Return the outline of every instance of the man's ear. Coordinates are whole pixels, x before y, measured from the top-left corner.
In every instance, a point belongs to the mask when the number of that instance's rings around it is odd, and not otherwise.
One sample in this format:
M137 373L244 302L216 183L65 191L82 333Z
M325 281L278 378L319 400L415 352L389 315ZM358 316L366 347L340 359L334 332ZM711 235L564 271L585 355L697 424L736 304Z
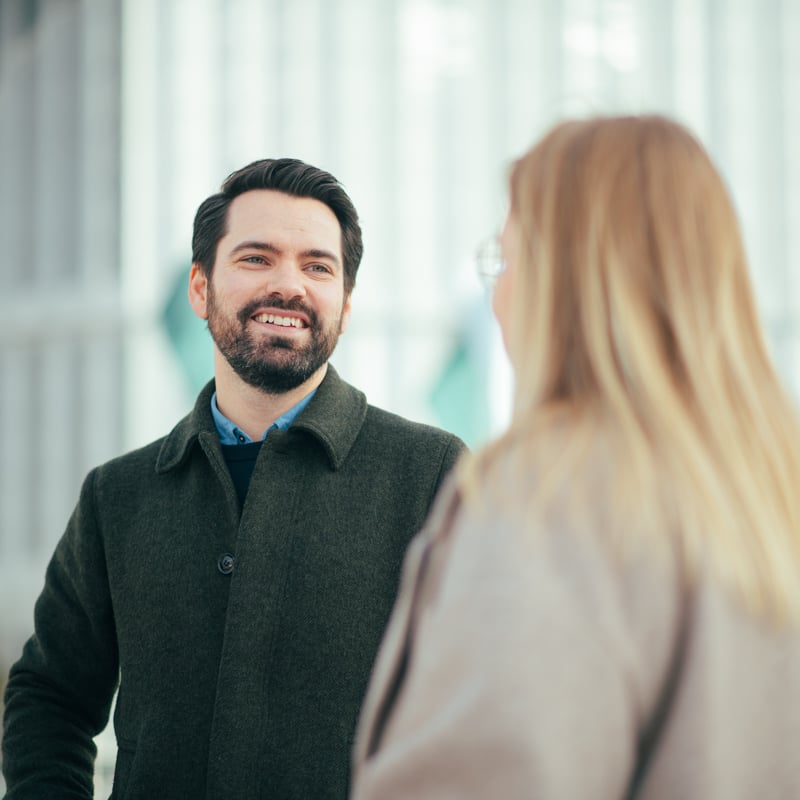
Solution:
M188 297L190 305L197 316L204 320L208 318L208 278L202 268L196 262L191 265L188 288Z
M351 301L352 293L349 293L346 298L343 305L340 329L340 334L345 332L349 324L351 313Z

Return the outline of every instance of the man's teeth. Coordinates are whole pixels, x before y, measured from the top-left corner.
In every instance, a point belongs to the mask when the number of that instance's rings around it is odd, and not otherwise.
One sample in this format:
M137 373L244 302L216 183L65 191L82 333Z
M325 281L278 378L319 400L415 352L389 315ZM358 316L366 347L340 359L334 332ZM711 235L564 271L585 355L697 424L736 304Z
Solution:
M303 328L304 326L302 322L299 318L278 316L273 314L261 314L254 317L255 321L263 323L270 323L285 327L290 327Z

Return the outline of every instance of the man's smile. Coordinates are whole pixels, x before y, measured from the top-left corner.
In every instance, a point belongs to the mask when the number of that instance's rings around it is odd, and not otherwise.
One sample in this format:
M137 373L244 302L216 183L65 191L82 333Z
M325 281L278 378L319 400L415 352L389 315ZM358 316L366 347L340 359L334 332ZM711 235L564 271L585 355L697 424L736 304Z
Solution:
M307 322L301 318L293 316L273 314L275 313L262 312L257 314L252 317L253 321L260 323L264 323L276 325L281 327L302 329L308 327Z

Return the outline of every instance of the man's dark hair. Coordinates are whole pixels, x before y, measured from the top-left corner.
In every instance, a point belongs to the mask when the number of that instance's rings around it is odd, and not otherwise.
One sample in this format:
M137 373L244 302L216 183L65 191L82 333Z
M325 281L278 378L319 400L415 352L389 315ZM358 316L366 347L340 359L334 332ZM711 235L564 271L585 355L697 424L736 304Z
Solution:
M346 296L352 290L363 251L363 241L357 213L350 199L337 179L327 172L296 159L283 158L258 160L230 174L223 183L220 192L209 197L200 205L195 215L192 242L192 261L200 266L209 278L213 269L217 245L226 232L227 211L232 199L250 190L275 190L292 196L312 198L328 206L335 215L341 227L344 276L344 289Z

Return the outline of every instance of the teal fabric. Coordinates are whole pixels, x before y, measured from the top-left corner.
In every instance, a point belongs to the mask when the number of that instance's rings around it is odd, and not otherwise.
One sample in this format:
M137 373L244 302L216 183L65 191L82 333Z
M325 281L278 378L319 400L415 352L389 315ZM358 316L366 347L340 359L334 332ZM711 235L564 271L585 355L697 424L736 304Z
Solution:
M3 753L9 800L37 797L88 798L92 792L93 736L106 725L114 689L121 678L114 723L119 747L113 798L226 798L346 798L351 746L358 712L374 657L395 597L401 562L407 543L421 526L438 489L464 446L453 434L411 422L368 405L363 394L344 382L331 367L311 402L288 431L273 430L262 445L241 516L210 411L213 381L202 391L191 414L166 437L93 470L85 480L79 502L49 566L35 614L35 633L11 671L6 692ZM222 554L234 555L233 571L224 575L217 565Z

